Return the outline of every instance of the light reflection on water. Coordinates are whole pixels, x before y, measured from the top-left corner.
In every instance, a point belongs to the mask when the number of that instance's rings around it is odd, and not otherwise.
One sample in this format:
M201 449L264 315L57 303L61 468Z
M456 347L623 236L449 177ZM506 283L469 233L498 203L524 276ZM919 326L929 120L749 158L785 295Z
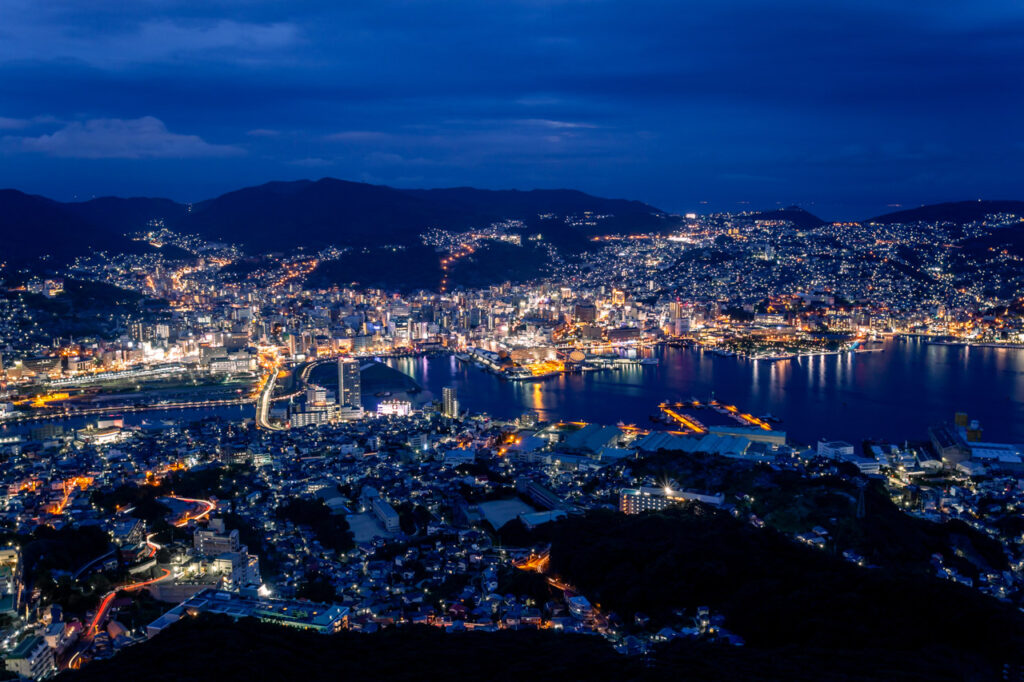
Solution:
M539 382L508 382L450 356L389 359L388 364L410 375L425 388L416 401L439 399L443 386L456 385L463 407L510 419L531 408L547 419L578 419L610 424L620 421L645 426L663 399L717 398L760 416L769 412L783 419L781 426L792 438L809 444L822 437L856 440L869 437L897 440L925 438L927 426L951 419L954 412L962 409L982 422L986 439L1024 442L1024 350L931 345L919 340L886 341L883 352L818 356L773 363L715 356L698 350L667 348L655 350L661 364L562 376Z
M855 440L872 437L897 440L926 438L927 426L951 419L953 412L963 410L982 422L985 440L1024 442L1024 350L932 345L913 340L886 342L884 352L809 357L774 363L715 356L698 350L662 348L655 351L661 364L562 376L538 382L508 382L451 356L387 359L389 365L413 377L424 390L409 397L417 403L440 399L444 386L456 386L462 407L510 419L532 409L545 419L583 420L611 424L621 421L647 427L661 400L718 399L760 416L770 412L784 421L778 426L797 442L810 443L822 437ZM189 421L215 416L235 421L254 416L251 406L125 413L126 424L167 419ZM0 427L0 434L25 433L36 424ZM58 421L68 428L80 428L97 417ZM371 411L381 398L364 394L364 402ZM331 388L337 373L325 370L324 384Z
M120 416L126 426L136 426L147 423L157 426L165 422L187 423L215 417L234 422L254 418L254 407L250 404L237 405L212 407L166 409L129 412L112 407L109 414ZM66 432L95 425L98 420L103 419L105 415L90 415L86 416L10 424L0 426L0 435L29 434L31 430L50 423L62 426Z

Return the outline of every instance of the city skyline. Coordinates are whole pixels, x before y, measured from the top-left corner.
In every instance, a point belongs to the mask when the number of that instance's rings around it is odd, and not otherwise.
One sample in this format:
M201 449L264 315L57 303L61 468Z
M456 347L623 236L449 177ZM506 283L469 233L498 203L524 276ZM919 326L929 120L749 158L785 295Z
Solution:
M0 671L2 679L165 682L244 679L533 680L1008 680L1024 681L1024 164L1018 112L1024 102L1024 8L1020 1L494 0L221 1L0 0Z

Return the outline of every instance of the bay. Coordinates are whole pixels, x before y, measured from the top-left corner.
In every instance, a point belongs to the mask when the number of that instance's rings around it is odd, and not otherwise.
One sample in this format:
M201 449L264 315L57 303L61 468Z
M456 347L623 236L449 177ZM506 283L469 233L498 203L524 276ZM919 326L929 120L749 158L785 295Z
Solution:
M871 439L895 441L927 439L927 427L950 421L958 410L981 422L985 441L1024 442L1024 350L930 344L922 340L902 338L887 340L878 351L818 356L774 362L719 356L697 349L658 347L652 351L659 365L633 365L623 369L565 375L536 382L509 382L450 355L383 359L387 364L413 377L425 390L410 397L417 403L440 399L443 387L455 386L462 408L510 419L532 409L546 420L577 420L608 424L622 422L648 428L660 401L712 397L758 416L770 413L783 421L775 427L786 432L791 440L809 445L822 438L856 441Z

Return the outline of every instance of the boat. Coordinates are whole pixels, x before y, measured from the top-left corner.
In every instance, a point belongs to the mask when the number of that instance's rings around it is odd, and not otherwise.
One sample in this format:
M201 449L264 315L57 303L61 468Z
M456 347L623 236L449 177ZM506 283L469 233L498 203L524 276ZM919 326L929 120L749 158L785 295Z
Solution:
M638 364L645 365L658 365L660 361L655 357L648 357L640 360Z

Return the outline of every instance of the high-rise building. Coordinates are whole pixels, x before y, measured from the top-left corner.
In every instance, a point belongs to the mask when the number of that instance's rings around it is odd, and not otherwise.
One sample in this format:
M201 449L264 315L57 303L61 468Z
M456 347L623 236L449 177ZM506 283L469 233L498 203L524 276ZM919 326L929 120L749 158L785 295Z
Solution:
M337 399L339 405L346 405L356 408L361 408L361 392L360 369L358 360L347 358L338 358L338 384Z
M458 416L459 412L459 406L455 387L445 387L443 390L443 399L442 412L443 416L450 418L454 418Z
M129 331L131 339L137 342L141 342L150 339L152 335L151 330L141 322L135 322L130 325Z
M588 303L580 303L575 306L575 316L577 321L583 323L593 323L597 317L597 307L592 303L586 302Z

